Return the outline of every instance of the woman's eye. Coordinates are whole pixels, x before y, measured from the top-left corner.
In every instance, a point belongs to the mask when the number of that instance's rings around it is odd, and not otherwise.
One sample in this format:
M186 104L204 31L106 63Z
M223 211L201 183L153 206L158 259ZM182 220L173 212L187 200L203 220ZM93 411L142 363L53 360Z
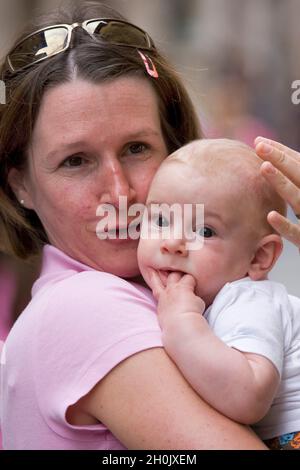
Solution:
M197 230L198 235L204 238L210 238L217 234L211 228L207 227L201 227L201 228Z
M153 218L153 222L159 227L167 227L169 226L169 222L167 218L161 215L160 215L157 217Z
M145 144L141 143L134 143L129 146L129 152L132 154L137 154L145 152L146 149L147 151L147 146Z
M63 162L63 166L68 167L78 167L82 165L84 161L83 157L79 156L73 156L68 158Z

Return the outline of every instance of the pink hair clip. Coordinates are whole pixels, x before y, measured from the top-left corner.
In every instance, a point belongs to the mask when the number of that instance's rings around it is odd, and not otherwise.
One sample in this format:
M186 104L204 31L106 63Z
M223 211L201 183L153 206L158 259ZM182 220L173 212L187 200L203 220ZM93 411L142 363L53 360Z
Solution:
M154 78L158 78L159 76L156 68L151 58L139 50L137 51L141 57L143 61L147 72L150 76Z

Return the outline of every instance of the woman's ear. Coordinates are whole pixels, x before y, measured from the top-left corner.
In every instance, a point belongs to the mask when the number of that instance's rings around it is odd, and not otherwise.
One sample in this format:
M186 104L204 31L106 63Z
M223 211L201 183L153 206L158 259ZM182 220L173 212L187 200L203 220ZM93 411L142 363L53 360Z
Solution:
M257 247L249 268L248 273L249 277L254 281L259 280L266 279L268 272L270 272L272 268L281 254L283 248L283 244L282 240L280 236L276 234L271 234L262 238L259 243Z
M34 210L34 206L33 203L32 198L28 189L28 185L23 171L19 170L15 168L11 168L8 174L8 180L9 184L17 199L23 207Z

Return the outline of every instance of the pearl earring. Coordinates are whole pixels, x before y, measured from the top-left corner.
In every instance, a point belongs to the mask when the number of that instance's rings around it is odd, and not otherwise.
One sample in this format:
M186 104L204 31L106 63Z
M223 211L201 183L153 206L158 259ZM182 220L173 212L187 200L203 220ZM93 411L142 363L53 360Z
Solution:
M22 200L20 200L20 204L23 205L25 204L25 202L22 198Z

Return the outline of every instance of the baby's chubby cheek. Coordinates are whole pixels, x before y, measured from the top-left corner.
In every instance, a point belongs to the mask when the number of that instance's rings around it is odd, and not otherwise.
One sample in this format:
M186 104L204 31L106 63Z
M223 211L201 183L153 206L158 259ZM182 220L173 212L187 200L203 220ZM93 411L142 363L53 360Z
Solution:
M152 256L151 258L150 250L147 249L147 241L140 239L138 247L137 255L139 270L145 281L150 288L152 288L151 283L151 268L153 267L151 262Z

